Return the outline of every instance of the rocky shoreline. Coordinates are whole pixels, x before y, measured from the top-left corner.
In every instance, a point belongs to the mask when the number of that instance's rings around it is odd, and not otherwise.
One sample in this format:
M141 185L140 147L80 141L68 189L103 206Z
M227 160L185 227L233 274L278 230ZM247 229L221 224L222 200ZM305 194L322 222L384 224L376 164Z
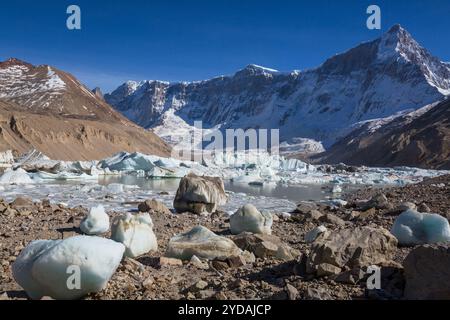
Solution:
M404 290L410 271L403 268L405 258L421 246L409 247L397 246L396 239L379 231L382 227L389 231L402 210L398 210L407 203L417 206L419 212L433 212L450 219L450 176L443 176L403 187L394 187L382 189L366 188L343 196L348 203L344 206L333 206L317 203L301 203L291 215L273 215L272 235L248 235L239 240L240 235L232 235L230 231L230 218L226 213L217 211L209 215L198 215L186 212L173 214L164 209L149 210L158 244L158 251L145 254L136 258L124 258L105 289L97 293L88 295L85 299L130 299L134 300L159 299L335 299L343 300L366 299L402 299L411 297L411 284L407 296ZM81 233L79 226L89 209L81 207L69 208L62 204L52 204L46 199L34 203L28 198L17 198L12 204L0 200L0 212L2 223L0 227L0 299L27 299L27 295L12 277L11 266L26 245L35 239L66 239ZM227 259L206 261L198 259L184 261L165 257L169 241L174 235L186 232L199 225L204 226L216 234L241 243L249 254L243 258L231 257ZM322 253L331 240L324 235L311 243L305 242L305 235L319 226L324 226L329 234L342 236L346 230L356 230L349 237L352 242L359 232L360 239L368 236L371 242L366 246L358 244L355 248L365 251L349 258L345 256L348 252L337 253L333 259L345 259L337 271L335 261ZM357 266L367 256L369 263L376 260L381 269L381 290L367 290L366 280L369 275L365 266ZM281 248L286 248L290 255L277 255ZM124 212L107 212L112 219ZM379 240L380 246L372 245ZM140 211L146 210L140 205ZM321 236L321 230L315 236ZM112 236L108 232L105 237Z

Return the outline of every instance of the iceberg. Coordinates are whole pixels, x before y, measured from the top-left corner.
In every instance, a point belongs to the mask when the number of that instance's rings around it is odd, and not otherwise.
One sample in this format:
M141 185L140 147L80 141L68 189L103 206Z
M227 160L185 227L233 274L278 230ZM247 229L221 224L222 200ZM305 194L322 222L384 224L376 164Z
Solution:
M98 167L106 171L113 172L135 173L140 176L145 176L153 178L181 178L190 172L189 166L179 160L171 158L164 158L156 156L143 154L138 152L132 153L122 152L99 162Z
M450 226L447 219L437 214L429 213L421 213L414 210L407 210L397 217L391 230L391 233L397 238L400 245L408 246L424 244L431 244L441 242L450 242Z
M230 217L230 229L232 234L239 234L243 232L248 232L260 234L271 234L271 229L273 221L272 214L265 212L262 213L258 211L256 207L250 204L246 204Z
M62 171L57 173L51 173L43 171L38 171L40 172L32 173L33 179L40 180L98 180L98 176L92 176L85 173L75 173L66 171Z
M110 238L125 245L125 256L134 258L149 252L150 251L156 251L158 247L156 237L153 231L153 223L149 213L140 213L136 215L132 215L130 212L115 218L112 224L112 234Z
M105 211L104 206L100 205L92 208L86 218L82 220L80 224L80 228L83 233L90 235L99 235L105 233L109 230L110 225L109 224L109 217Z
M32 299L39 299L46 296L56 299L67 300L79 299L87 294L103 290L121 262L125 248L122 244L111 240L98 237L84 236L77 236L62 240L39 240L31 242L20 254L12 266L13 277Z
M14 170L10 168L8 168L3 174L0 178L0 184L10 185L15 184L33 184L34 182L30 176L28 175L26 171L20 168Z

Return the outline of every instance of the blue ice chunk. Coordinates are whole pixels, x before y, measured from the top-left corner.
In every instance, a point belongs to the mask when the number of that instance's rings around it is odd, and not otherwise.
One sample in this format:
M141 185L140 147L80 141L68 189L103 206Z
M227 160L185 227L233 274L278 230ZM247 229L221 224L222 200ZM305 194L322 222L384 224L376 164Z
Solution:
M400 215L396 220L390 232L398 239L400 245L409 246L414 245L438 243L439 242L450 242L450 226L447 219L437 214L429 213L422 213L412 210L407 210Z

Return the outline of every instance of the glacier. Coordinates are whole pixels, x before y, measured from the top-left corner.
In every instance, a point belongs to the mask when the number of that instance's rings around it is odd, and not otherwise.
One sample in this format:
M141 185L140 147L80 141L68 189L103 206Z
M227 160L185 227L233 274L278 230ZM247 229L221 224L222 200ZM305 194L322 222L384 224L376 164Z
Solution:
M423 178L439 176L450 172L443 170L430 170L406 167L384 168L376 168L360 167L354 172L346 172L330 173L318 166L311 165L297 159L288 158L278 155L271 155L265 152L246 152L215 152L204 157L201 163L138 153L122 152L100 161L75 162L51 160L41 154L34 154L33 158L28 157L13 164L13 168L7 169L0 178L0 184L20 184L43 183L60 180L64 181L95 182L104 177L131 175L145 177L153 179L181 178L190 173L200 175L217 176L237 183L268 186L279 184L295 185L304 184L333 184L336 191L342 191L341 184L364 185L405 185L409 183L420 182ZM117 194L120 190L112 191Z
M2 197L10 202L20 195L28 195L36 201L46 198L55 203L64 203L73 207L81 205L89 207L97 206L100 200L106 210L116 211L131 210L136 207L136 202L144 201L150 197L157 197L171 209L179 179L190 173L218 177L222 178L232 191L227 191L230 201L221 208L231 214L246 204L252 203L261 210L270 210L278 213L289 212L296 208L294 201L307 200L296 196L285 197L287 193L303 194L333 206L342 206L345 202L339 198L342 193L328 194L332 188L345 192L348 188L366 185L383 186L389 185L402 186L411 183L421 182L424 178L433 177L450 173L449 171L429 170L405 167L387 168L375 168L359 167L351 172L339 170L328 172L326 167L311 165L296 159L288 159L279 155L244 153L212 153L200 163L137 153L122 152L100 161L62 161L52 160L38 152L32 152L25 157L20 158L0 176L0 182ZM325 191L319 186L326 186ZM167 193L163 195L160 191Z

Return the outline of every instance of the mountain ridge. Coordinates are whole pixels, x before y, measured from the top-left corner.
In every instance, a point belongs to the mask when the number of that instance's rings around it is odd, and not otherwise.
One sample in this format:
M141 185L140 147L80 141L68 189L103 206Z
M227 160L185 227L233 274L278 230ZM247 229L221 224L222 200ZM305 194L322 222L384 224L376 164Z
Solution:
M302 71L282 72L251 64L230 76L222 76L203 81L171 83L160 81L127 82L109 94L105 95L105 99L126 117L146 128L151 129L169 143L175 144L193 129L193 121L202 120L205 128L218 127L222 129L246 128L280 128L281 142L291 142L297 138L307 138L323 142L328 147L346 134L349 127L357 122L384 117L408 109L416 109L444 98L450 91L450 68L418 44L407 31L396 24L380 38L366 42L328 59L317 68Z
M404 114L365 123L335 144L328 150L311 158L314 162L323 163L338 163L343 162L350 165L386 166L411 166L423 168L443 169L450 170L450 98L440 102L425 106L415 111Z
M55 160L99 160L120 151L140 151L146 153L166 156L170 154L170 148L154 134L141 128L116 111L99 96L100 91L92 92L72 75L48 65L36 66L18 59L12 58L0 63L0 150L7 150L11 149L20 154L35 148Z

